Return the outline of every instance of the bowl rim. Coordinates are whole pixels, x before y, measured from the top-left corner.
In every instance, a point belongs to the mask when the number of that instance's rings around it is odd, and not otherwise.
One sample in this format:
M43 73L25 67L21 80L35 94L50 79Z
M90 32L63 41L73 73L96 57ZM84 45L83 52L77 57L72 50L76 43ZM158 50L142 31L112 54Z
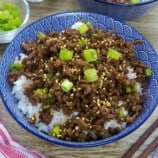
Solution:
M115 142L129 135L143 125L145 122L151 115L154 111L158 102L158 96L154 101L153 108L151 109L150 110L141 121L140 121L132 128L123 134L119 132L119 133L107 138L90 142L71 142L63 140L58 139L45 134L41 132L37 129L38 133L37 133L32 129L28 127L22 122L18 119L10 109L6 102L6 100L2 90L1 85L0 86L0 94L5 107L16 122L22 126L26 131L36 136L37 137L41 138L41 139L54 144L63 146L68 147L77 148L81 148L94 147L108 144L114 142ZM109 19L109 18L122 24L123 25L129 26L132 30L136 31L138 34L142 36L143 40L147 41L150 46L151 46L153 51L156 52L156 51L149 41L145 38L145 36L138 31L133 27L126 23L110 17L102 14L92 12L78 11L69 11L65 12L61 12L49 15L41 18L33 22L27 26L26 25L26 29L32 25L46 18L53 17L59 17L68 15L72 15L75 16L75 14L81 16L81 15L85 15L89 16L90 15L101 16ZM5 52L14 40L15 39L13 39L6 49ZM1 66L1 61L4 60L4 56L3 54L0 63ZM15 36L15 37L22 33L22 31ZM127 126L126 128L128 128ZM158 55L157 56L158 58Z
M12 30L5 31L1 31L0 34L1 35L10 34L14 32L18 32L17 31L25 26L25 24L27 24L30 14L30 10L28 1L26 0L20 0L23 1L24 5L25 4L27 12L23 20L23 21L20 26Z
M152 3L157 2L158 0L152 0L145 2L143 2L135 4L127 4L117 3L113 3L102 0L93 0L99 3L102 3L106 5L107 3L107 5L111 5L123 7L128 7L139 6L146 5Z

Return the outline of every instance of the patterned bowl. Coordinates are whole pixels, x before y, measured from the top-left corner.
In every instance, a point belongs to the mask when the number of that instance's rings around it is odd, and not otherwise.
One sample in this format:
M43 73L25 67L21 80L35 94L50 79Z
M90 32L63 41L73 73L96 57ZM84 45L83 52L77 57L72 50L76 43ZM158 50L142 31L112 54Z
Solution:
M151 44L147 40L145 37L133 28L126 24L118 21L106 16L94 13L80 12L68 12L66 13L61 13L49 16L41 19L29 25L16 36L11 42L8 46L3 55L0 62L0 92L5 106L11 115L23 128L36 136L45 140L52 143L69 147L90 147L102 145L114 142L128 135L142 125L148 118L152 113L157 105L158 97L158 56ZM25 117L22 113L17 106L17 102L16 98L12 95L12 86L8 83L7 78L7 74L9 70L9 63L12 63L18 55L18 54L22 52L21 45L26 39L34 40L36 39L36 35L38 31L44 32L48 32L53 29L57 31L61 31L69 27L73 24L80 19L87 21L91 21L94 26L95 27L106 30L111 29L115 29L117 34L122 35L125 40L130 41L136 39L140 39L144 41L144 44L139 45L135 46L136 57L138 58L150 66L153 72L153 76L149 81L147 89L148 95L147 99L143 106L143 108L138 118L133 123L129 125L123 130L119 133L115 135L105 139L97 141L89 142L70 142L57 139L49 136L36 129L33 125L29 124Z
M126 5L122 4L117 4L105 2L105 0L78 0L79 3L83 9L87 11L94 12L107 15L119 20L124 21L128 20L132 20L143 16L145 15L153 9L158 3L158 1L156 0L142 0L145 1L137 4L130 4Z

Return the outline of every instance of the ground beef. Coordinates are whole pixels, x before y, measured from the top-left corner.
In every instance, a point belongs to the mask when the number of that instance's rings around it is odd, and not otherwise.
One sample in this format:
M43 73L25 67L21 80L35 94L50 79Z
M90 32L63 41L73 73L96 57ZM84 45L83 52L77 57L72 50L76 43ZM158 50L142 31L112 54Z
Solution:
M141 110L146 97L145 91L139 92L134 90L134 86L139 82L144 90L147 84L147 78L144 73L148 66L143 64L140 60L136 59L134 49L134 45L144 42L139 40L131 41L125 41L121 36L116 34L114 30L105 31L97 28L89 27L88 31L84 34L80 34L79 31L70 28L64 31L59 33L53 30L41 40L37 39L37 41L27 41L22 44L22 47L27 57L23 59L22 64L24 65L23 72L19 71L9 72L8 77L9 82L13 84L21 74L25 75L29 79L30 79L34 82L25 88L24 93L35 107L38 102L42 103L43 110L40 112L39 117L40 121L48 125L51 121L53 117L52 109L59 111L61 109L69 118L66 123L60 126L61 133L57 138L70 141L89 141L98 140L109 137L121 131L121 129L116 126L115 128L110 127L106 129L104 125L111 120L115 120L119 123L132 123L138 116ZM88 82L84 77L83 71L88 67L95 68L98 72L98 79L93 82ZM98 56L98 60L90 63L83 58L83 50L90 48L97 50ZM59 52L61 48L65 48L74 52L74 56L72 60L59 60ZM75 84L70 92L64 92L61 88L61 81L66 78L70 80ZM107 52L109 48L112 48L123 54L119 60L115 60L111 58L107 58ZM136 78L128 79L127 74L132 71L136 74ZM120 117L120 110L123 109L129 112ZM28 120L32 125L36 122L35 118L34 117ZM85 38L87 43L83 45L78 42ZM130 92L126 92L126 87L131 87L132 91ZM41 96L37 90L43 90ZM74 111L78 113L76 115L72 115Z

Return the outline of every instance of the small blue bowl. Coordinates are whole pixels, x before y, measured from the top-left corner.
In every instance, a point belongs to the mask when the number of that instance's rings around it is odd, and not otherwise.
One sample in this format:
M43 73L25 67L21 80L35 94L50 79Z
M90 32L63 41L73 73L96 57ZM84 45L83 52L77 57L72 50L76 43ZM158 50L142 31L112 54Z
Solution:
M130 20L131 20L142 17L143 16L150 12L153 8L157 6L158 2L157 0L149 0L145 2L143 2L136 4L128 4L110 3L104 1L106 0L78 0L79 3L83 9L87 11L94 12L107 15L119 20L123 21Z
M5 106L11 115L23 128L36 136L45 140L46 141L59 145L70 147L74 147L78 148L85 147L92 147L107 144L118 140L128 135L142 125L148 118L152 113L157 105L158 97L158 56L151 44L147 40L145 37L133 28L126 24L118 21L106 16L94 13L80 12L68 12L66 13L61 13L42 18L29 25L14 38L8 46L3 55L0 62L0 92ZM18 109L17 104L17 100L12 93L12 86L8 83L7 76L9 69L9 63L12 63L15 59L22 51L21 45L23 41L30 40L36 40L36 35L38 31L44 32L48 32L53 29L57 31L61 31L72 26L76 22L80 19L82 19L85 21L90 21L94 27L106 30L111 29L115 29L117 34L121 35L126 41L131 41L136 39L140 39L144 41L144 44L139 45L135 46L136 57L143 61L144 63L148 64L153 72L153 76L149 81L147 89L148 95L147 99L143 106L143 108L139 116L133 123L129 125L123 130L119 133L115 135L105 139L97 141L89 142L70 142L57 139L49 136L43 133L36 129L33 125L29 124L22 112Z

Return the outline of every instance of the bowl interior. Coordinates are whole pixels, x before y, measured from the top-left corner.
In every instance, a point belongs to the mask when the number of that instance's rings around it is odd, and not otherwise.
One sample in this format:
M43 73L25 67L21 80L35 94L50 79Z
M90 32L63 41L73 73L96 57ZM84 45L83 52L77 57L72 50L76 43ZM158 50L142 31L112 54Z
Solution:
M1 77L0 84L0 90L1 94L4 104L12 116L20 125L33 134L43 139L56 144L65 146L74 147L89 147L101 145L116 141L124 137L132 132L142 125L145 121L151 114L155 108L158 100L158 56L155 51L151 44L146 40L144 36L128 25L124 23L118 21L106 16L92 13L80 12L69 12L65 13L61 13L49 16L41 19L33 23L28 26L20 33L14 38L5 51L0 63L0 79ZM139 45L135 46L136 56L145 63L149 65L153 72L153 76L150 80L147 88L148 96L139 117L136 119L137 120L119 133L113 136L106 139L92 142L85 142L81 143L69 142L64 141L53 138L39 131L33 126L29 124L25 118L16 105L17 101L12 93L12 86L8 83L7 78L7 74L9 70L9 63L13 62L20 52L22 52L21 43L28 39L32 40L36 40L36 33L39 31L46 33L53 29L59 32L67 28L72 27L70 26L79 20L79 19L83 19L84 21L88 21L92 22L93 26L98 28L107 30L110 29L115 29L117 34L122 35L124 39L130 41L134 39L140 39L144 40L144 44Z

